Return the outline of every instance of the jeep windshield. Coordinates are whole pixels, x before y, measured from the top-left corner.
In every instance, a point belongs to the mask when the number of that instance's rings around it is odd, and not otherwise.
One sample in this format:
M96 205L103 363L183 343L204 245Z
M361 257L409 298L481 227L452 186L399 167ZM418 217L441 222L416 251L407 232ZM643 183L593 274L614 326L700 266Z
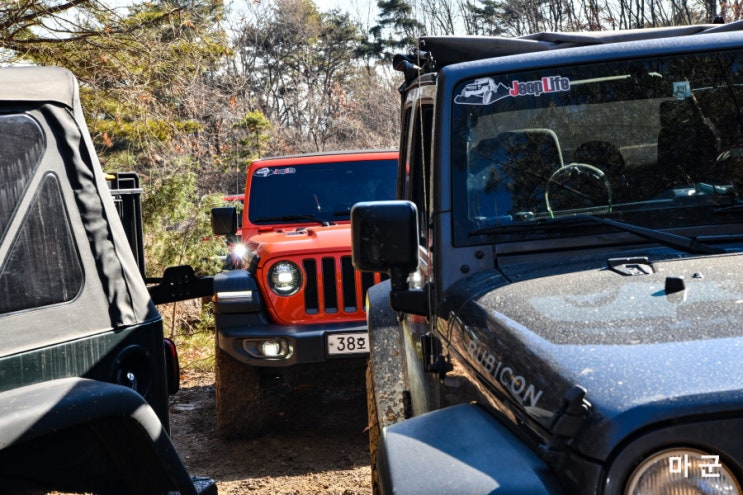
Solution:
M683 233L699 227L742 222L743 166L743 51L726 51L721 52L606 62L500 75L463 81L454 92L452 149L455 231L458 244L514 240L586 234L597 230L618 231L615 224L598 221L564 223L565 217L588 216L610 219L648 229L670 229Z
M294 166L262 167L254 171L249 196L249 217L251 222L258 225L267 225L277 223L323 223L349 220L351 208L356 202L393 199L395 195L395 183L398 163L394 160L370 160L315 164L305 164Z

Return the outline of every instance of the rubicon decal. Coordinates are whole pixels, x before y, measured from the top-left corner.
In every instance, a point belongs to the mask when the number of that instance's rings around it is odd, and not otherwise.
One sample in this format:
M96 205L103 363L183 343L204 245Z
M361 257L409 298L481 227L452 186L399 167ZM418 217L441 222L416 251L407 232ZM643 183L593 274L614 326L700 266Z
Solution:
M469 341L467 349L467 355L477 363L484 374L498 383L508 392L514 397L518 398L521 403L528 407L535 407L544 392L531 384L512 367L506 364L488 350L486 346L473 339Z
M501 82L497 83L491 78L478 78L467 84L455 98L455 103L469 105L487 105L505 98L511 97L532 96L537 97L544 94L559 92L565 92L570 90L570 79L558 75L546 77L532 81L525 81L513 80L508 87Z

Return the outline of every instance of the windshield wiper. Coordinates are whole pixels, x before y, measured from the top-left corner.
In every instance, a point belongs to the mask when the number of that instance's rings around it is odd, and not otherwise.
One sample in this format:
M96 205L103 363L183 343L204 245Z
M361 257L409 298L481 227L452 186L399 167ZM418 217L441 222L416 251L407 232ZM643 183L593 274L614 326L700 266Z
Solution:
M743 203L737 202L727 205L723 206L719 206L713 209L713 212L717 214L720 213L725 213L734 211L743 210Z
M307 220L311 221L316 222L324 226L328 226L332 224L327 220L318 218L312 215L282 215L280 216L268 217L264 217L253 220L255 223L264 222L277 222L281 221L285 222L290 221Z
M694 254L719 254L727 252L723 249L719 248L700 242L693 238L642 227L635 225L606 218L590 215L573 215L575 216L564 217L545 222L539 222L538 225L543 228L547 225L557 225L569 223L577 223L586 221L606 225L642 237L646 239L655 241L663 245L689 253ZM498 227L494 227L474 232L474 234L490 233L500 230ZM525 229L530 224L520 224L521 230Z
M708 245L690 237L673 234L643 227L606 218L589 215L579 215L574 218L587 220L611 226L647 239L656 241L660 244L694 254L719 254L727 252L723 249Z

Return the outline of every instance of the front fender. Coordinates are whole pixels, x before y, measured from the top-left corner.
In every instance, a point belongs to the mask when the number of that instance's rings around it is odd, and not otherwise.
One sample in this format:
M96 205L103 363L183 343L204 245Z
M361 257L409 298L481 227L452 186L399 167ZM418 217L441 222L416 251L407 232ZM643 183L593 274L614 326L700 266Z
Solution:
M242 313L253 313L260 312L264 309L264 305L258 284L254 277L245 269L228 271L217 274L214 278L214 311L216 315Z
M483 408L473 404L463 404L427 413L388 427L383 431L378 458L378 467L382 493L387 495L484 495L496 493L500 495L544 495L561 493L556 482L546 466L535 454L492 415Z

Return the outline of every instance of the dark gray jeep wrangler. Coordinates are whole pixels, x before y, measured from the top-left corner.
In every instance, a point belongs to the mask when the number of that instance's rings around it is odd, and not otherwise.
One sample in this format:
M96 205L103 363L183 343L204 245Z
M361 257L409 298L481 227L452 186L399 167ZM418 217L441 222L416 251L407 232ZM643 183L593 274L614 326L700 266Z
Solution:
M45 493L50 490L122 495L189 494L217 495L216 485L211 479L190 477L168 436L168 393L177 391L179 375L176 350L163 336L162 320L153 303L196 297L211 292L209 280L202 284L184 267L172 269L179 276L152 287L152 296L144 281L139 182L135 174L103 175L81 111L76 80L68 71L60 68L0 68L0 493Z
M352 213L354 264L360 270L387 271L392 277L368 292L370 341L369 402L372 422L382 428L380 439L371 438L379 493L392 494L741 494L743 477L743 65L743 25L739 23L618 32L546 33L520 38L422 38L417 49L394 60L404 74L397 201L358 203ZM479 402L442 407L441 382L456 362L480 392Z

